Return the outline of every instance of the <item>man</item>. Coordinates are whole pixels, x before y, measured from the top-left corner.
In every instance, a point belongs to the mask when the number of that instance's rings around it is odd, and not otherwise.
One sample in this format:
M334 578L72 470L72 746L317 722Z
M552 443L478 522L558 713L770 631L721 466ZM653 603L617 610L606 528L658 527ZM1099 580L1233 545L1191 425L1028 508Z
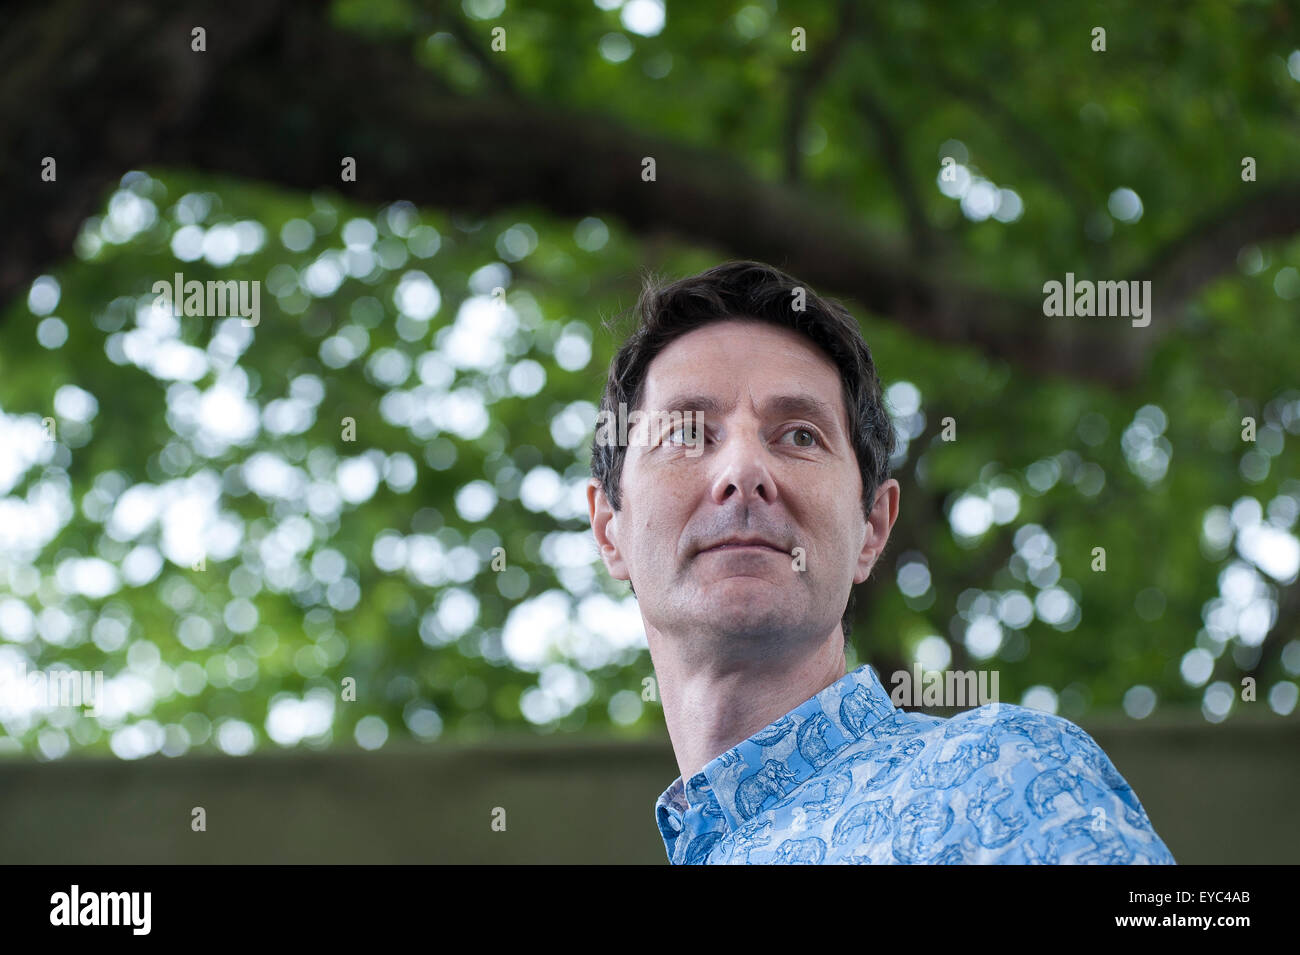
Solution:
M662 288L649 283L638 304L640 325L614 358L602 400L602 417L627 419L616 441L604 426L596 431L588 496L591 524L605 566L614 578L631 582L639 603L667 725L681 774L656 803L656 819L671 863L1174 863L1132 790L1088 734L1063 718L1013 705L984 705L947 720L896 709L871 666L845 674L852 586L866 580L885 548L899 508L899 483L888 475L895 437L868 346L848 311L770 265L733 261Z

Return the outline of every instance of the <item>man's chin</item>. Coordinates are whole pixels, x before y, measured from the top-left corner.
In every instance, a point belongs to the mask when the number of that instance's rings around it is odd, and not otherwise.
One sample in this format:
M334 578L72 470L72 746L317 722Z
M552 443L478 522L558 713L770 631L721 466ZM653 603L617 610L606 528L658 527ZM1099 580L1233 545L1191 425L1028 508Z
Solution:
M711 616L720 621L735 622L740 629L749 628L767 629L788 624L792 613L797 610L792 596L783 588L766 578L744 575L733 575L711 583L703 594L702 605L708 609Z
M703 586L705 600L715 599L724 594L743 593L746 601L770 602L777 607L790 599L785 586L773 580L770 575L756 574L733 574L710 581Z

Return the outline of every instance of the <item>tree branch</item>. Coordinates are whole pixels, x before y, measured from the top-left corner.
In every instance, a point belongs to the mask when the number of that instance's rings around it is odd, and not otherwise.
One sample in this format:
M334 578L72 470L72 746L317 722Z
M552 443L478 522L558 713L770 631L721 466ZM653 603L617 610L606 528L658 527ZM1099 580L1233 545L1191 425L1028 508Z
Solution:
M911 249L916 256L931 255L936 245L934 234L915 183L909 173L901 134L892 118L875 96L865 89L858 89L853 94L855 103L873 129L881 157L903 212L911 242Z
M824 49L803 54L810 59L802 69L792 71L788 109L784 129L784 183L793 186L802 180L802 160L801 139L813 95L831 76L848 41L856 31L855 0L840 0L838 28Z
M1288 181L1271 187L1242 183L1248 197L1213 210L1202 217L1192 228L1157 252L1138 278L1151 280L1157 308L1151 325L1165 335L1170 331L1175 312L1202 288L1235 266L1242 247L1300 233L1300 181Z
M494 53L485 48L477 36L453 9L448 11L441 0L429 0L427 6L437 26L446 31L478 66L483 73L491 90L501 95L513 98L519 97L519 91L513 77L501 64Z
M22 293L34 277L68 255L82 221L101 207L107 190L127 169L174 165L231 174L305 191L331 187L359 201L381 203L398 199L477 215L530 203L561 217L609 214L640 234L664 232L741 257L765 260L937 342L972 345L1035 373L1071 376L1122 386L1138 381L1149 336L1132 335L1127 324L1045 319L1039 287L1012 294L965 284L870 229L829 198L763 181L732 157L653 136L610 119L498 95L467 97L447 92L409 55L409 43L381 44L332 29L319 5L298 0L270 0L245 6L190 1L163 8L137 0L100 6L59 0L15 17L5 39L11 58L0 96L0 166L5 184L3 222L24 224L0 232L0 308ZM1204 276L1231 265L1240 242L1281 235L1300 227L1300 197L1284 203L1257 203L1235 220L1217 222L1171 250L1157 273L1189 293ZM197 23L208 29L208 53L191 52L189 31ZM40 182L41 156L58 158L58 182ZM342 157L357 158L358 181L340 182ZM641 181L641 159L656 157L658 181ZM1168 290L1156 302L1173 313Z

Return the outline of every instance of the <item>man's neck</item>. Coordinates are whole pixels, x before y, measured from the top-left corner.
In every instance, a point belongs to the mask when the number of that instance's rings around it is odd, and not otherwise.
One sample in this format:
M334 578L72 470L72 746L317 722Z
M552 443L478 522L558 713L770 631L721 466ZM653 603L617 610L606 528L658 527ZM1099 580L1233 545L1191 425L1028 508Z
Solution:
M698 773L706 764L803 703L844 676L846 669L842 638L838 630L810 652L796 658L699 667L682 659L673 642L658 634L648 634L666 723L683 781Z

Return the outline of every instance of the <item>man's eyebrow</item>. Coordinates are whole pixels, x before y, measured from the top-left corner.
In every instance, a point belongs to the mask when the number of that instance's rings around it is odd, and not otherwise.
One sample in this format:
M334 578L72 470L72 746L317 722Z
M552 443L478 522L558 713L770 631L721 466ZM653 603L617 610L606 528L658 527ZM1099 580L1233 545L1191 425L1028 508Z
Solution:
M768 413L809 418L820 423L829 430L834 430L837 419L835 412L827 403L808 395L779 395L764 404L764 410Z
M710 416L722 416L726 409L721 402L710 396L698 394L679 394L665 402L659 411L668 413L677 412L698 411Z
M836 431L837 416L833 408L825 402L809 395L790 394L774 396L765 402L760 410L765 415L795 416L809 418L820 424L829 431ZM694 411L702 412L706 417L721 417L730 409L711 396L700 394L678 394L667 400L659 410L666 413Z

